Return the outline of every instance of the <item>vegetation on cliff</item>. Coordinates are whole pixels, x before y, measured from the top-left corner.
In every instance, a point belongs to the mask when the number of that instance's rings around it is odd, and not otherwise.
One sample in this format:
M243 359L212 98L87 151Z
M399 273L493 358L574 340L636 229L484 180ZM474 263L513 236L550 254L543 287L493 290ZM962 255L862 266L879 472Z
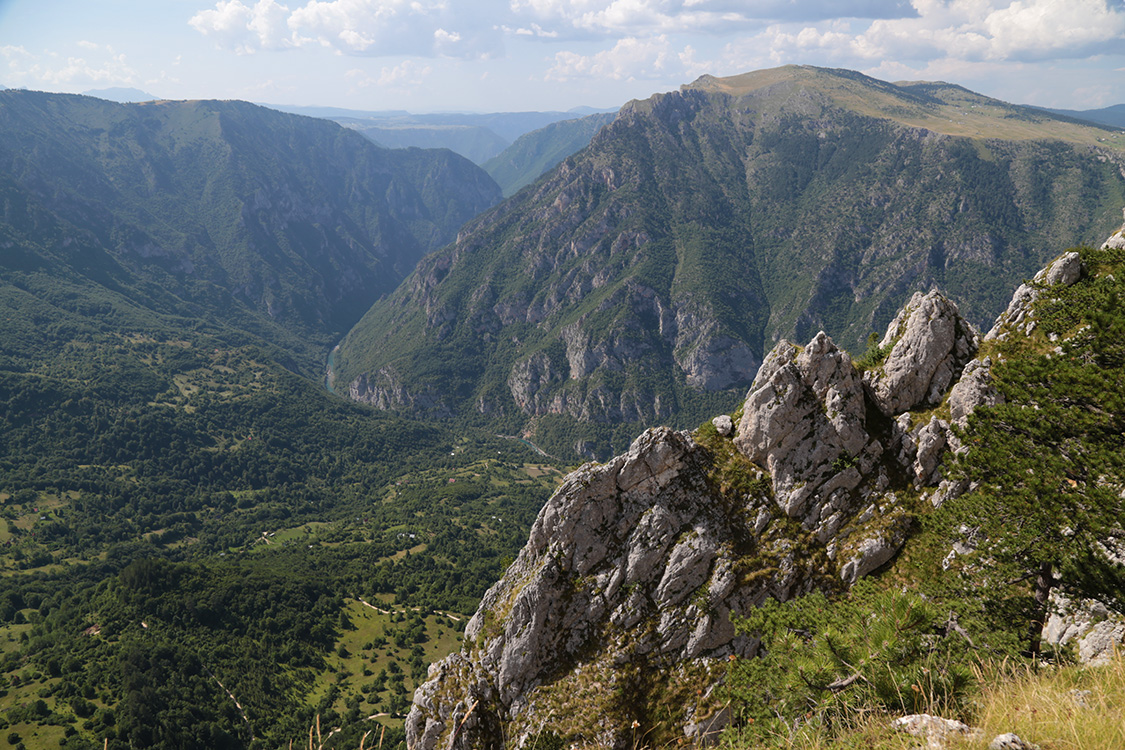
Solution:
M740 745L777 747L862 746L876 737L889 748L902 746L887 727L892 716L913 713L936 713L993 731L964 741L966 747L984 746L996 733L1013 732L1044 747L1112 747L1119 730L1096 722L1085 697L1119 714L1122 699L1121 660L1087 674L1061 667L1074 661L1077 641L1041 643L1047 616L1073 616L1075 603L1094 599L1110 611L1124 612L1120 594L1125 577L1119 546L1125 473L1125 404L1121 400L1123 380L1121 283L1125 254L1120 247L1078 249L1083 274L1073 285L1036 286L1041 296L1031 305L1031 317L1003 327L985 344L983 354L995 361L990 375L1002 402L977 408L958 432L964 448L954 456L949 476L972 484L971 490L921 514L913 536L891 567L837 600L813 596L785 605L773 604L751 614L741 627L764 638L765 657L742 662L731 674L732 697L741 707ZM1076 694L1071 682L1096 684L1095 692ZM1112 637L1101 646L1114 652ZM1050 691L1050 701L1034 693Z

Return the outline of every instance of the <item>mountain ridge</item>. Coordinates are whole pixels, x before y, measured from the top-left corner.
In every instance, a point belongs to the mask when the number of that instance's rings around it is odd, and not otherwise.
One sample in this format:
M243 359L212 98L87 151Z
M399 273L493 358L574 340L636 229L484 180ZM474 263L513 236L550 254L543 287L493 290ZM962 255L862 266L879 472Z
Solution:
M33 271L36 257L86 279L90 295L102 286L156 312L189 315L234 308L227 317L309 357L360 316L376 297L393 289L424 253L451 239L462 221L500 198L496 184L473 164L448 152L397 152L380 149L336 124L236 102L158 102L124 105L84 96L7 91L0 94L0 129L5 135L0 151L0 177L6 197L3 232L8 251L4 262Z
M1124 140L1098 141L1107 131L971 96L980 111L950 129L1013 134L1009 140L948 135L916 125L966 103L964 89L928 84L913 92L851 72L789 67L726 79L705 78L680 90L629 103L580 153L567 158L538 182L465 226L454 244L426 258L397 292L374 306L343 341L336 363L353 397L387 408L442 414L526 431L553 453L606 456L621 435L676 415L688 423L738 397L772 341L825 329L850 350L859 350L869 331L882 327L912 292L942 287L978 326L996 316L1010 286L1034 272L1067 232L1092 242L1116 223L1117 207L1125 199ZM905 111L909 125L863 113L866 92ZM613 438L608 427L624 422L635 426Z
M767 357L735 418L722 414L691 433L650 427L624 453L603 464L588 463L570 474L542 510L520 555L485 596L467 628L463 648L431 668L427 683L416 691L406 730L410 750L487 748L500 742L544 740L627 748L640 736L661 744L710 741L736 718L728 664L761 654L764 644L736 622L772 600L780 606L819 592L821 610L865 577L886 569L921 531L919 520L966 494L974 477L941 470L966 452L974 411L1004 402L992 379L993 362L1049 339L1035 328L1048 319L1039 303L1065 298L1075 284L1114 285L1121 266L1124 226L1097 250L1066 251L1019 289L984 341L941 294L917 294L887 327L877 359L856 363L821 331L803 348L781 340ZM929 539L906 556L918 570L897 569L884 584L894 591L920 586L910 576L939 577L974 545L964 527L951 538ZM1113 652L1125 633L1118 618L1111 627L1097 627L1098 614L1089 614L1066 625L1032 620L1053 637L1089 641L1089 660ZM828 631L828 647L856 677L832 683L801 671L800 678L811 693L834 696L868 674L902 668L887 661L847 663L843 633ZM789 705L766 684L744 686L768 705L810 717L822 708L805 700ZM816 643L817 619L783 625L794 642ZM964 571L978 588L992 576L988 559ZM951 628L924 629L931 652ZM1069 332L1078 339L1086 328L1072 322ZM962 628L954 637L973 640Z

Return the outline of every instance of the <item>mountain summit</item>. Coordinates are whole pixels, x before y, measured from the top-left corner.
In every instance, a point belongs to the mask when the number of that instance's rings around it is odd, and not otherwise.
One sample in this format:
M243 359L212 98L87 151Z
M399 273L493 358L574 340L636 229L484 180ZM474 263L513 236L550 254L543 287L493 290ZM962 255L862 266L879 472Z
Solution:
M767 349L781 337L804 340L823 329L845 348L859 350L869 333L884 326L914 292L939 288L979 327L998 314L1011 288L1036 271L1059 244L1094 241L1115 226L1125 194L1125 135L936 83L888 83L848 71L793 66L727 78L704 77L680 90L629 103L586 147L511 199L467 224L455 243L429 256L394 294L376 304L345 339L338 354L338 379L356 400L419 414L455 415L526 434L559 454L608 455L642 424L690 424L735 402L749 384Z

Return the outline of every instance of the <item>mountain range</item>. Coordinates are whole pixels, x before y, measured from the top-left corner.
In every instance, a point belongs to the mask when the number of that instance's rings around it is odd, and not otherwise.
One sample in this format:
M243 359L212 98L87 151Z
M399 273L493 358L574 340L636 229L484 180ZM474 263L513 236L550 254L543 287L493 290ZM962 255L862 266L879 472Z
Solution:
M337 381L357 400L419 416L449 416L525 435L560 455L606 456L641 426L656 423L691 424L742 396L769 346L781 337L807 338L820 329L854 352L915 292L939 287L976 326L993 319L1013 286L1033 273L1059 244L1096 241L1116 224L1125 195L1125 134L984 97L957 86L938 83L887 83L848 71L791 66L728 78L704 77L678 91L630 103L579 152L502 204L467 223L453 244L425 258L399 289L377 303L346 336L335 358Z
M848 71L793 67L697 82L605 114L546 123L515 115L507 151L482 168L447 149L386 149L341 124L236 101L114 103L87 96L0 90L0 714L13 747L285 747L324 727L322 747L367 747L383 722L387 747L401 747L410 691L422 686L408 728L416 741L495 745L497 726L540 747L559 748L598 723L603 745L672 744L707 734L731 697L701 687L724 670L753 669L754 638L733 632L728 612L784 599L793 633L824 622L793 597L820 590L830 596L881 570L888 590L932 582L952 543L919 520L965 487L945 474L967 406L996 404L990 382L1035 403L1035 446L997 455L1019 477L1045 474L1034 501L1077 488L1075 511L1117 506L1120 480L1122 233L1100 250L1066 252L1020 289L992 336L978 337L1019 284L1068 246L1102 242L1125 204L1121 132L990 99L945 83L885 83ZM922 645L962 643L957 628L972 628L978 644L1013 643L1011 614L1033 599L1023 568L984 628L967 599L947 598L966 619L927 619ZM746 695L773 695L791 654L777 643ZM984 443L1017 431L968 425ZM576 458L605 457L574 472L548 497ZM1070 450L1090 459L1078 468L1054 460ZM1038 420L1039 407L1069 410L1064 419ZM1061 545L1092 531L1063 526ZM910 695L921 668L891 691Z
M1075 118L1099 123L1116 128L1125 128L1125 103L1107 107L1088 110L1078 110L1056 109L1048 110L1055 113Z
M281 113L241 102L157 102L123 105L88 97L11 90L0 93L0 190L5 195L0 222L3 300L9 311L36 309L45 319L75 313L88 319L128 318L130 327L141 327L140 317L156 315L219 321L285 347L305 371L318 366L328 342L352 325L378 296L392 291L424 254L451 240L462 223L499 200L500 189L481 169L449 151L387 150L332 122Z
M402 111L369 111L322 107L267 105L282 111L329 119L361 132L379 145L391 148L448 148L480 165L498 155L525 134L556 123L577 119L593 113L583 109L566 112L440 113L419 114Z

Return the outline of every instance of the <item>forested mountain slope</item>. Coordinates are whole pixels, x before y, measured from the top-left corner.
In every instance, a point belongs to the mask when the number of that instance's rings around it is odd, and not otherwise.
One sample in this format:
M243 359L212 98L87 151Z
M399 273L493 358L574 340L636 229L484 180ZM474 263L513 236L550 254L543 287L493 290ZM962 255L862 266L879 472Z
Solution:
M39 329L50 317L127 318L135 331L146 313L219 321L285 346L307 366L319 359L332 335L349 327L375 299L393 289L423 254L452 239L461 223L497 201L500 191L483 171L449 152L387 151L336 124L277 112L241 102L153 102L125 106L89 97L6 90L0 96L0 263L4 304L11 309L35 308Z
M705 77L682 90L631 103L581 152L567 159L535 185L469 223L453 244L428 257L394 294L379 302L347 336L337 356L338 375L355 399L413 414L450 415L507 430L523 430L559 453L597 455L620 449L641 424L687 424L732 403L744 392L767 349L782 335L804 340L820 328L854 351L916 290L943 289L978 326L996 315L1014 285L1034 272L1058 245L1098 240L1116 225L1125 195L1125 135L999 102L944 83L889 84L851 72L792 66L725 79Z
M499 199L499 189L484 172L451 152L388 152L334 123L283 114L240 102L159 102L125 106L87 97L5 90L0 97L0 726L13 747L280 747L304 738L316 717L343 729L336 740L355 746L376 713L388 724L387 747L396 746L408 692L423 676L428 658L456 644L458 612L468 612L517 548L556 473L519 442L380 414L325 391L321 379L325 352L377 296L393 288L422 254L453 238L461 222Z
M611 113L596 113L584 117L553 123L523 135L503 151L481 165L500 185L505 196L511 196L521 188L529 184L565 158L583 149L601 128L613 120L615 115Z

